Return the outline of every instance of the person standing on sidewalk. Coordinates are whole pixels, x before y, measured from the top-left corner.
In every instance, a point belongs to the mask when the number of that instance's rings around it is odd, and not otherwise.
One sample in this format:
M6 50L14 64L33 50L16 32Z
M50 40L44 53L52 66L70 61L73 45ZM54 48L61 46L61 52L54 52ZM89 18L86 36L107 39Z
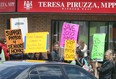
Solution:
M80 40L78 44L79 44L79 48L83 53L85 59L87 59L87 46L83 40Z
M114 67L112 75L113 73L112 78L112 79L116 79L116 52L113 57L114 63Z
M114 79L112 78L112 74L114 66L114 65L112 57L112 50L107 50L105 54L105 60L101 66L100 68L97 63L96 67L99 73L99 79Z
M51 52L52 60L53 61L57 61L57 62L61 61L59 50L59 43L57 42L55 42L53 47L53 51Z

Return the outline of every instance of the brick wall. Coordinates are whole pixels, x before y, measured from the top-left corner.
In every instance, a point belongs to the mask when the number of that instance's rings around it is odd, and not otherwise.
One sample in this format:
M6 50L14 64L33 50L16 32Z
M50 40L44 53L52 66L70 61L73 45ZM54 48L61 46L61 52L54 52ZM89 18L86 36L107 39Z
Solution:
M48 31L51 35L51 20L78 20L89 21L87 20L92 21L116 21L116 15L105 15L95 14L97 15L91 14L76 14L60 13L30 13L32 14L27 13L21 14L23 13L15 13L11 14L13 13L10 13L6 14L0 14L0 37L5 37L4 34L4 30L9 28L10 24L9 26L9 19L11 18L26 17L28 18L28 31L31 32L36 32L40 31L38 32L44 31Z

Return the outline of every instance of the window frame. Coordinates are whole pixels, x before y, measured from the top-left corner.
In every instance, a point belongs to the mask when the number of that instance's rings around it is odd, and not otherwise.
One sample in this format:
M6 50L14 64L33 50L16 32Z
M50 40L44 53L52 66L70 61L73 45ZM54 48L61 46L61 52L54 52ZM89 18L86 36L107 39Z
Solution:
M109 50L109 24L113 21L107 21L97 20L99 21L95 20L94 21L92 20L58 20L52 19L51 22L51 37L52 39L53 37L53 30L54 32L53 28L54 30L54 26L53 22L58 22L58 29L59 27L59 22L62 21L72 23L72 21L86 22L87 22L88 30L87 28L88 32L87 35L88 33L88 42L87 40L88 47L87 45L89 51L90 49L90 26L91 22L105 22L107 27L106 26L107 30L106 38L105 47L106 45L105 50L105 52L108 48ZM53 40L51 39L51 43L49 44L51 44L51 48L50 48L52 51L53 44ZM59 33L59 28L58 31ZM114 20L113 22L115 22ZM57 37L59 38L59 36ZM60 41L61 40L59 40L59 41Z

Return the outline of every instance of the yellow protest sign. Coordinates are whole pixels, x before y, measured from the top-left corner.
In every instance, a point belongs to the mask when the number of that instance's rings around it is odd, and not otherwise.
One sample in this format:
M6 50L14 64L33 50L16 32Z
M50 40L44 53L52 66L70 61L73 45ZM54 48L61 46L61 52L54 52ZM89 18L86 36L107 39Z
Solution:
M48 42L48 34L50 33L46 32L37 32L33 33L27 33L26 36L26 46L25 53L36 53L43 52L47 52Z
M76 41L74 40L66 40L65 42L64 55L64 60L74 60L74 57L76 49Z
M8 50L9 50L10 54L18 54L23 53L24 47L22 37L21 29L16 29L14 30L5 30L6 41Z

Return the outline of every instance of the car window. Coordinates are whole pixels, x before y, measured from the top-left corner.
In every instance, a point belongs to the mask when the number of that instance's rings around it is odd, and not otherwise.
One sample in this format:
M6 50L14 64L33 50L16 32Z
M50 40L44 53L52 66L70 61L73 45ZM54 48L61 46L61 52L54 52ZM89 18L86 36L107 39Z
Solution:
M1 64L0 67L0 79L9 79L9 78L13 79L27 68L29 67L25 65L15 65L17 66L13 65L6 65L8 64L5 65Z
M64 77L60 67L58 66L40 66L30 72L30 79L64 79ZM38 73L38 77L37 75Z
M79 67L73 66L64 66L65 73L66 73L69 79L93 79L95 78L91 76L93 75L89 75L91 74L87 72Z
M39 77L38 73L36 69L33 69L30 73L29 77L31 78L29 79L39 79Z

